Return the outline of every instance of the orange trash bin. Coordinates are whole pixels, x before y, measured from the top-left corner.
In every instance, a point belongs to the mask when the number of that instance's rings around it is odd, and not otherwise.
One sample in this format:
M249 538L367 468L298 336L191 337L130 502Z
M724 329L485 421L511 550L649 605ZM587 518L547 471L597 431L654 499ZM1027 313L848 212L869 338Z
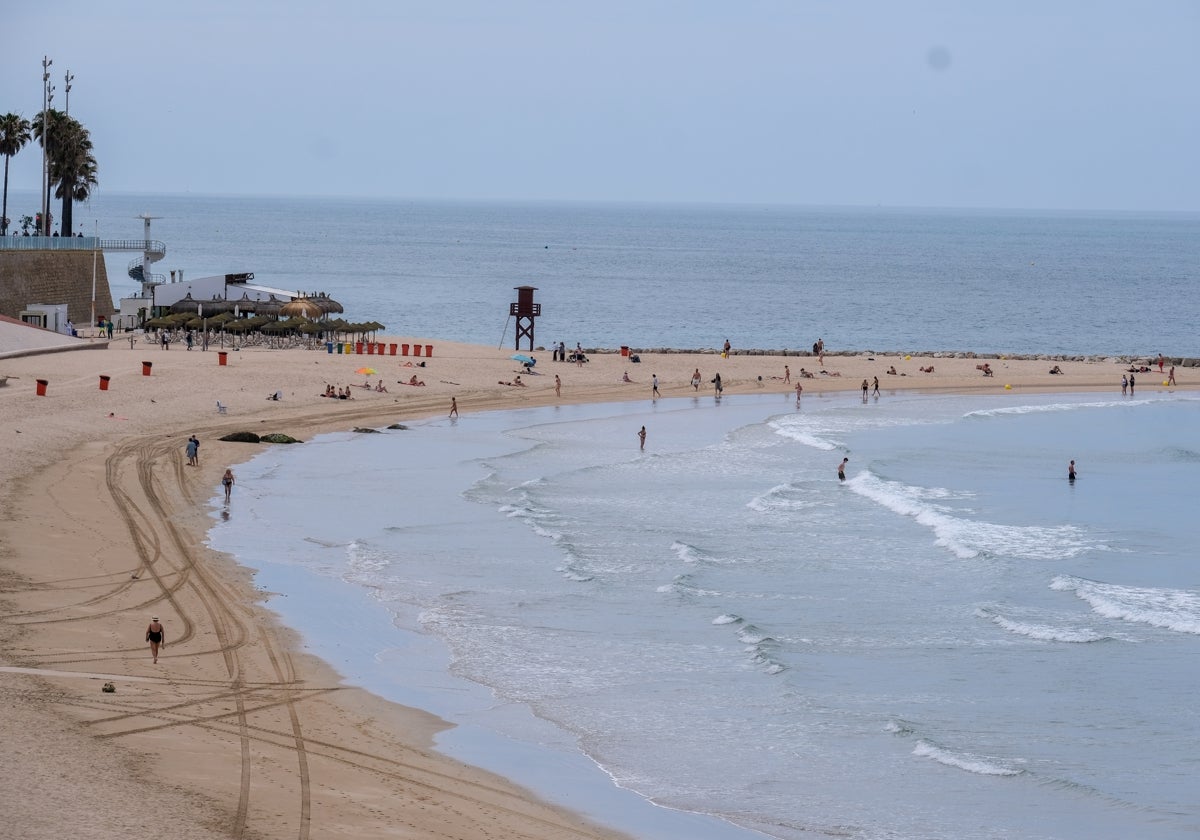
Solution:
M433 345L429 344L425 346L425 353L426 357L432 357L433 351Z
M106 375L99 375L99 390L103 391L107 391L109 387L110 376Z
M367 343L367 355L374 355L375 351L375 347L374 343Z
M38 379L36 382L36 392L38 396L45 396L48 384L48 380Z
M227 366L227 361L228 353L225 351L218 351L218 366Z
M142 372L143 376L151 376L152 362L148 361L142 361Z
M401 343L401 356L409 356L409 349L410 345L406 343Z
M422 345L418 344L412 344L413 354L414 357L420 357L422 354Z
M393 343L389 344L390 351L390 355L393 356L397 355L397 344Z

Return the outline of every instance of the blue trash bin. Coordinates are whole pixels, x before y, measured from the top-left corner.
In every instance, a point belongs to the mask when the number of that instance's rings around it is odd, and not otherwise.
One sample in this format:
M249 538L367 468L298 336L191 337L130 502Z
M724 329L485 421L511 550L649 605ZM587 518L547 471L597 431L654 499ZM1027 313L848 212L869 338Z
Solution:
M326 345L328 355L333 353L333 343L331 342L327 342Z

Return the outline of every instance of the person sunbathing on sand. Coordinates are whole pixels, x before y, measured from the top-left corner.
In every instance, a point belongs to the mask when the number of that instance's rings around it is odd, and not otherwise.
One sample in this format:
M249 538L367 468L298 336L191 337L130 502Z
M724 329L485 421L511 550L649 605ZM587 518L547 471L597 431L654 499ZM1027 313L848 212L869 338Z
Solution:
M799 372L799 375L804 378L815 378L815 375L802 367Z
M375 389L377 392L381 392L385 393L388 391L384 385L382 380L379 381Z
M842 376L840 372L832 372L824 370L821 370L819 374L832 377L838 377Z
M886 372L887 375L897 375L897 373L896 369L894 365L889 367L889 368Z
M927 367L920 367L919 372L930 373L934 372L934 366L931 365Z
M515 376L513 381L498 381L498 384L515 387L526 387L522 381L519 375Z
M410 379L407 384L411 386L423 386L426 384L422 381L418 380L417 376L415 373Z
M627 371L624 371L622 377L622 382L627 383L631 383L633 380L629 376Z

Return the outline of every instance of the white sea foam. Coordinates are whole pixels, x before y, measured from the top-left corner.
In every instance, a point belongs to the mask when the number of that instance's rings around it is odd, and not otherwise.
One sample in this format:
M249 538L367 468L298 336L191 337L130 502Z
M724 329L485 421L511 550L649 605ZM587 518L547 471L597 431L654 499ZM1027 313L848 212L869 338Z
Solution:
M1104 401L1072 403L1055 403L1036 405L1022 405L972 411L963 415L964 418L984 419L1009 415L1022 415L1071 411L1083 409L1108 408L1115 406L1124 406L1147 404L1148 400L1108 400Z
M987 619L1008 632L1041 641L1075 643L1087 643L1099 641L1111 640L1112 637L1101 634L1089 628L1061 627L1013 620L987 609L978 609L975 615Z
M789 497L797 493L799 489L794 484L787 483L774 486L765 493L755 497L745 505L752 510L763 513L776 510L792 511L816 506L821 503L811 499L798 499Z
M965 518L946 506L932 503L932 499L952 498L954 494L942 488L922 488L883 479L863 471L846 483L854 491L899 514L911 517L934 532L937 545L944 547L958 557L968 559L985 554L1036 560L1053 560L1074 557L1086 551L1106 548L1102 543L1086 539L1080 529L1073 526L1035 526L1003 525Z
M740 616L726 613L713 619L711 624L718 625L723 625L741 622L742 620Z
M1022 769L1005 766L994 759L963 752L952 751L924 739L920 739L912 750L913 754L922 757L930 758L944 765L956 768L979 775L996 776L1014 776L1023 773Z
M1050 588L1057 591L1072 591L1098 614L1105 617L1140 623L1181 633L1200 634L1200 593L1190 590L1131 587L1094 581L1062 574L1051 581Z

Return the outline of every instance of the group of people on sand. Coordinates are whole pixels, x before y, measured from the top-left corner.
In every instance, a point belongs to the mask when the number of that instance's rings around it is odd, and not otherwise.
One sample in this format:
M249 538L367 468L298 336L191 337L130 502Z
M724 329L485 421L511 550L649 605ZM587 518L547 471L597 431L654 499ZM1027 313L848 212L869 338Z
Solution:
M521 379L521 375L516 375L512 381L498 381L498 384L513 387L526 387L526 384Z
M353 399L350 388L347 384L344 388L335 386L331 384L327 384L325 391L320 396L325 398L346 400Z

